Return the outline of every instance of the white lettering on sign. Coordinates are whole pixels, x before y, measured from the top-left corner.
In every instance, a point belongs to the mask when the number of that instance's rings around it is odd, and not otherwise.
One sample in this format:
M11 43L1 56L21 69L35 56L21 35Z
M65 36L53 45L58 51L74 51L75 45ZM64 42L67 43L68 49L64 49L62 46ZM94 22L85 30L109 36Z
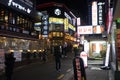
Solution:
M69 19L69 20L73 20L72 19L65 11L64 13L65 17Z
M12 6L16 8L24 11L28 13L29 15L31 13L31 9L25 7L17 3L12 0L9 0L8 5L8 6Z
M93 26L79 26L77 29L77 33L80 34L93 34Z
M98 23L99 25L103 25L103 5L105 5L105 3L99 2L98 5L98 15L99 19L98 17Z

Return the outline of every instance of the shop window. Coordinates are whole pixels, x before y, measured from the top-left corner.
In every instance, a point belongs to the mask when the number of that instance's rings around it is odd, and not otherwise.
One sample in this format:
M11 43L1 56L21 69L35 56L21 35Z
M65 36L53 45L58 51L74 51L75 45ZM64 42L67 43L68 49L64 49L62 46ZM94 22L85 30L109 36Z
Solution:
M8 22L11 24L15 24L15 20L16 22L15 18L16 16L11 12L9 13Z
M9 23L12 24L13 19L13 15L10 11L9 16Z
M58 31L56 34L57 37L60 37L60 35Z
M20 16L19 24L22 24L22 18Z
M23 25L21 26L26 27L25 24L25 20L26 19L22 18L22 23Z
M0 21L4 21L5 13L4 9L0 9Z
M26 18L24 21L24 26L28 26L28 20Z
M54 33L53 31L53 38L56 34L55 31Z
M17 24L21 23L20 22L20 18L21 17L17 16Z
M8 11L6 11L5 14L5 22L8 23Z
M31 29L32 29L32 22L30 20L28 23L28 28Z

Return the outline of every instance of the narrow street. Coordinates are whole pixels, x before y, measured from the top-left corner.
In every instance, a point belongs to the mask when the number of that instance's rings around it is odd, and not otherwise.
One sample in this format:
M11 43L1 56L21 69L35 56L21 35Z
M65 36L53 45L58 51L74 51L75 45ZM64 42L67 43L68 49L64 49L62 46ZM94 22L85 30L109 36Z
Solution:
M72 58L69 54L69 56L65 58L62 58L61 72L56 71L55 64L55 62L54 61L45 63L35 63L25 66L17 68L14 72L13 76L13 80L50 80L48 79L53 80L58 80L62 79L65 75L66 74L72 70Z

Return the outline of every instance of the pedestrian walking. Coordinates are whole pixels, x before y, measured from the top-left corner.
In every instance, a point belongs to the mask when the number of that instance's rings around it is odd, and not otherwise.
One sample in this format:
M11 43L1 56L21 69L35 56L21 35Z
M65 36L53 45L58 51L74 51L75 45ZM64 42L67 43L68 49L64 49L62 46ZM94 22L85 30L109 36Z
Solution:
M67 43L65 42L63 46L63 51L64 57L67 57Z
M46 48L43 52L42 58L43 56L43 62L45 63L47 60L47 51Z
M83 46L81 45L79 45L78 48L73 49L75 50L75 56L73 60L73 64L74 72L74 80L86 80L86 74L84 65L84 61L83 60L80 56L81 51L83 50Z
M55 62L56 66L56 70L59 71L60 71L61 67L61 55L60 46L55 46L54 49Z
M13 56L13 52L9 53L11 54L6 54L5 61L5 72L6 80L12 80L12 76L14 67L15 59Z

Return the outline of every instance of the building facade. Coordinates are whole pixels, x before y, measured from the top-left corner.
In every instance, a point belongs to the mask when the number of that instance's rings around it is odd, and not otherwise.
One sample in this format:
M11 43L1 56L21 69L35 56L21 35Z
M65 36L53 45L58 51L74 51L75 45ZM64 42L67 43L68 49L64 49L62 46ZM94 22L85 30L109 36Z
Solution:
M37 12L35 6L35 2L31 0L1 0L0 3L0 61L3 61L1 62L0 63L0 69L1 73L3 68L4 68L4 57L5 55L10 53L13 52L15 57L16 57L16 62L20 62L26 60L27 56L26 58L27 54L26 54L29 50L32 53L38 50L39 50L39 42L38 38L39 34L38 32L34 30L34 24L35 22L41 20L36 18ZM29 54L31 55L31 58L33 58L33 54Z
M75 41L74 33L76 32L76 18L72 12L63 4L56 3L54 2L50 2L52 3L48 3L42 4L38 6L37 5L37 10L43 13L44 14L46 13L48 16L48 21L47 19L48 24L47 25L48 29L47 36L44 36L44 33L41 34L45 37L47 37L48 40L49 38L50 44L50 46L59 45L63 45L65 42L70 43ZM45 27L45 25L42 26Z

